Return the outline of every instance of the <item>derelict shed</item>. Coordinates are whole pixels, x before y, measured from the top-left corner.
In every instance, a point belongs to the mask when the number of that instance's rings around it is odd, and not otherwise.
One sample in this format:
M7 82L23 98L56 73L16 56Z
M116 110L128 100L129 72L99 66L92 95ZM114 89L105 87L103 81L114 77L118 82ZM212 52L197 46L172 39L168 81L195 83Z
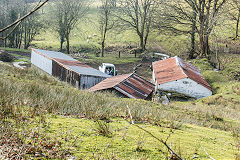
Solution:
M136 99L140 99L151 100L152 98L152 94L154 90L155 85L151 83L134 73L130 74L126 74L108 78L96 85L89 89L90 92L109 90L111 91L113 90L117 92L119 96L124 97L126 97Z
M191 97L198 99L210 96L212 95L212 88L203 78L199 69L191 64L183 61L181 58L177 57L173 57L168 59L155 62L153 62L153 80L156 86L156 90L159 90L175 92Z
M67 82L80 89L88 89L102 81L110 76L101 72L100 71L93 68L92 68L84 63L82 63L63 53L59 52L49 51L36 49L32 49L31 62L34 65L46 72L58 78L63 81Z

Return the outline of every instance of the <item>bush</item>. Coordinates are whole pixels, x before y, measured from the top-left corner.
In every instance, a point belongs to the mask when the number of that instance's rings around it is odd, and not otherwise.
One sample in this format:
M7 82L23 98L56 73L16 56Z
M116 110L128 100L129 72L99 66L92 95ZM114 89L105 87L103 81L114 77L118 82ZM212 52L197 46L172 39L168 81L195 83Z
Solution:
M228 76L232 79L240 81L240 58L236 59L233 63L226 64L224 68L223 73L225 76Z

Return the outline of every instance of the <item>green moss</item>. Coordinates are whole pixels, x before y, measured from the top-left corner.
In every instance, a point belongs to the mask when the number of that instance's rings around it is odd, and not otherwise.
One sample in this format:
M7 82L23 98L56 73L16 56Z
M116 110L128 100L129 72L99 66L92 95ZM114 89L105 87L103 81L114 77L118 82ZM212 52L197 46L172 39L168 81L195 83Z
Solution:
M204 59L199 59L201 60L197 59L193 60L191 63L197 67L201 70L201 72L208 70L213 70L213 68L210 63L206 58L202 58Z
M212 70L205 70L207 71L203 71L202 74L206 81L210 83L210 85L213 85L214 82L226 82L228 81L228 77L227 77L222 74L218 72L216 72Z
M58 116L55 118L48 118L47 122L51 123L48 134L54 137L58 137L65 147L71 145L73 154L79 159L84 158L82 159L105 158L110 158L115 157L118 159L139 159L140 157L150 159L163 159L165 155L162 155L161 151L167 152L166 148L159 142L147 133L134 126L129 126L128 128L122 129L128 125L127 122L121 119L113 119L109 124L114 132L113 137L105 137L97 133L95 122L90 120ZM165 140L169 137L167 143L172 145L170 146L183 157L190 160L194 155L198 155L200 159L208 158L208 157L201 147L204 147L211 156L217 159L225 158L226 159L233 159L234 155L233 154L234 150L231 144L233 143L233 138L229 132L220 131L186 124L182 126L180 130L173 130L166 128L148 125L149 124L137 124L159 138ZM141 144L141 150L137 150L140 142ZM74 137L76 137L76 141L74 141Z

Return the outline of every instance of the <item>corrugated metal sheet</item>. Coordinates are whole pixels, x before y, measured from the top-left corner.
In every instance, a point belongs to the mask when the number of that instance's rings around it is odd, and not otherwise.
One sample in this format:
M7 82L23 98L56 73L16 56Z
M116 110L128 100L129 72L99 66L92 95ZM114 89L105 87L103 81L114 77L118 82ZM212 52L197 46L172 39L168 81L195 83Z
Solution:
M45 56L49 58L50 59L55 59L53 58L58 59L69 60L74 61L78 61L73 58L65 54L60 52L52 51L37 49L31 49L36 52L37 52L37 53Z
M186 78L189 78L207 88L211 90L212 90L209 84L205 81L200 72L198 68L189 63L185 62L181 59L178 57L174 57L165 60L159 61L153 63L153 68L155 76L155 80L157 84L158 85Z
M94 86L107 78L104 77L100 77L85 75L81 75L80 78L80 89L88 89Z
M78 61L66 60L54 58L54 60L64 65L69 66L76 66L88 68L92 68L91 67L84 63Z
M107 78L112 76L105 74L98 70L93 68L89 68L77 66L66 66L69 68L78 73L82 75L87 75L99 77L105 77Z
M196 67L192 65L189 63L183 61L182 59L178 58L178 60L180 64L183 69L184 72L188 77L189 78L200 84L209 89L212 90L211 86L205 81L201 74L200 70Z
M116 76L109 78L108 78L101 82L100 84L96 85L88 90L92 91L96 91L103 90L107 89L112 88L126 79L132 75L133 74L125 74L123 75Z
M31 56L31 63L33 64L44 71L51 75L52 75L52 60L42 55L37 53L38 52L32 51Z
M96 91L109 89L113 88L119 92L130 98L141 99L148 99L151 95L154 89L154 85L136 74L126 74L124 75L117 76L110 78L109 78L101 82L95 86L89 89L91 91Z

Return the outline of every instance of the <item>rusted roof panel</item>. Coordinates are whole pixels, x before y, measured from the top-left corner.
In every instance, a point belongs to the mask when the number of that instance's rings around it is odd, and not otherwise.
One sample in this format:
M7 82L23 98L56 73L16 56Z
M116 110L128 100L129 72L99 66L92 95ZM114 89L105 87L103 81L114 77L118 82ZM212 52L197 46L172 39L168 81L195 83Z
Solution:
M187 78L187 77L179 66L179 65L176 58L170 58L165 60L154 62L153 64L153 68L155 76L155 77L157 84L162 84L168 82L174 81L180 79Z
M109 78L108 78L104 80L100 83L96 85L89 89L89 91L96 91L103 90L107 89L112 88L129 77L130 76L132 75L130 74L123 74L125 75L116 76Z
M201 74L200 70L196 67L189 63L185 62L181 59L178 57L174 57L165 60L159 61L153 63L153 68L155 76L156 81L158 85L161 84L163 84L169 82L186 78L189 78L198 83L211 90L213 90L212 89L209 84L205 81Z
M107 79L101 82L95 86L91 88L90 87L90 91L95 91L108 89L113 88L130 98L140 99L144 99L148 98L151 93L152 93L154 89L154 85L141 77L135 74L124 74L126 75L117 76L110 78Z
M212 90L211 86L210 86L202 76L200 70L196 67L192 65L189 63L183 61L182 59L178 58L178 60L184 72L188 77L189 78L202 85L210 90Z
M54 60L64 65L71 66L77 66L87 68L91 68L91 67L84 63L78 61L66 60L62 59L54 58Z

